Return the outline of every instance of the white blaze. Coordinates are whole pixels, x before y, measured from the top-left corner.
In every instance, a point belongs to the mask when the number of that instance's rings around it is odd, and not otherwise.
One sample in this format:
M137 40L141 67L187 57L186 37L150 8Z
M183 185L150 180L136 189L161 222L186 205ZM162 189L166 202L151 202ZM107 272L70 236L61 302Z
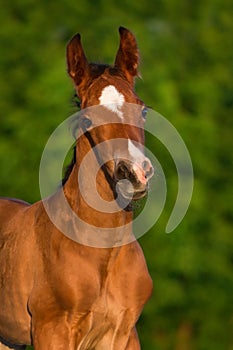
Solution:
M145 156L140 149L135 146L133 142L129 139L128 140L128 150L131 157L139 164L140 164L145 160Z
M141 183L147 183L147 180L145 172L143 168L143 163L145 160L148 164L148 165L152 166L150 160L146 157L145 156L141 150L135 146L133 142L129 139L128 142L128 150L130 155L134 161L133 168L133 169Z
M115 113L117 113L120 118L123 118L123 114L121 110L121 108L123 105L125 101L123 94L122 94L117 90L115 86L111 85L107 86L103 89L100 97L99 98L100 104L105 106L106 108Z

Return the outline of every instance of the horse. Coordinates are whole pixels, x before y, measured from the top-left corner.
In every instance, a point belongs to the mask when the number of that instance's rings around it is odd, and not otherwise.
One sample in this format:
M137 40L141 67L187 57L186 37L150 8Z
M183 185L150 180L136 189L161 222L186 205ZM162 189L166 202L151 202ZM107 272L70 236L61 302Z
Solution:
M76 34L67 45L67 69L73 83L80 102L80 113L78 119L77 134L73 158L62 184L53 195L32 204L17 199L1 198L0 204L0 349L25 349L27 345L33 345L35 350L137 350L141 348L136 325L145 304L152 294L153 283L148 270L143 252L132 231L133 213L133 202L145 196L148 190L148 183L153 174L153 166L144 153L144 125L147 108L134 91L135 79L138 75L140 55L134 33L123 27L119 27L120 42L113 65L89 63L84 52L80 34ZM74 226L75 236L85 236L85 221L93 234L103 229L111 236L109 246L94 246L90 244L83 244L63 233L50 216L46 207L51 209L65 226L72 222L69 209L84 225ZM100 197L106 204L114 202L119 209L108 212L98 209L98 200L95 207L89 204L84 197L90 194L92 180ZM87 154L91 155L83 170L84 174L81 179L78 175ZM63 195L67 200L69 211L59 204ZM91 176L94 165L98 167L95 177ZM136 106L136 109L124 108L127 104ZM97 123L98 118L106 120L103 125ZM104 150L95 148L104 142ZM101 113L96 112L94 106L101 108ZM83 181L83 191L78 185ZM124 237L129 237L129 241L124 241ZM108 153L107 160L103 153Z

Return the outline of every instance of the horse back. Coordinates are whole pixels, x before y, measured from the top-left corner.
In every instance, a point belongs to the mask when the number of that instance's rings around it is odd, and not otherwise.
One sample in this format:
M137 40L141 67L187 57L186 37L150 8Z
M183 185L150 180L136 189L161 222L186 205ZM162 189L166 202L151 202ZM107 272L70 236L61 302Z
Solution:
M1 233L3 229L4 231L4 225L12 219L18 212L19 211L29 206L30 204L22 200L17 199L13 198L0 198L0 231Z

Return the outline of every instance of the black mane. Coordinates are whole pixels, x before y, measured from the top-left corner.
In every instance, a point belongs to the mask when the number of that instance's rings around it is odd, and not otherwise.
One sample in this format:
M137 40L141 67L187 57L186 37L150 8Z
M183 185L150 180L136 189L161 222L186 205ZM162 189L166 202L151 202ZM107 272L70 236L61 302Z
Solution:
M62 186L64 186L68 179L76 162L76 146L74 146L73 150L73 154L72 158L70 162L66 167L64 173L64 175L62 179ZM76 92L75 92L72 98L72 104L80 111L81 106L81 102ZM73 130L73 134L75 137L75 132L77 128L77 123L75 123L74 132Z
M70 164L67 165L65 169L64 175L62 181L62 186L64 186L68 179L76 162L76 146L74 146L73 151L73 156L71 160Z

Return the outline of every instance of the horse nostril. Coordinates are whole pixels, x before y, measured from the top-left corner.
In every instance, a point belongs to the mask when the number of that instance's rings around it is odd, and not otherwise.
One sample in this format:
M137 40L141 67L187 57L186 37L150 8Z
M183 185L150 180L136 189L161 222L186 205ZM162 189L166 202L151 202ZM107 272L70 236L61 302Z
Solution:
M144 160L141 164L141 166L123 161L120 161L117 165L115 171L115 176L117 180L127 179L128 180L133 184L137 185L135 184L141 183L146 184L147 182L152 176L154 172L153 168L149 160Z
M148 180L153 176L154 172L154 170L152 166L150 161L147 159L145 159L142 163L142 169L144 170L146 179Z
M149 170L146 171L145 176L148 180L153 176L154 172L154 170L152 166L150 166Z
M149 162L146 160L145 159L142 163L142 167L144 171L145 170L146 171L150 166Z
M117 167L116 170L115 175L116 173L116 178L119 180L124 179L128 179L130 176L131 170L128 165L124 162L120 162Z

